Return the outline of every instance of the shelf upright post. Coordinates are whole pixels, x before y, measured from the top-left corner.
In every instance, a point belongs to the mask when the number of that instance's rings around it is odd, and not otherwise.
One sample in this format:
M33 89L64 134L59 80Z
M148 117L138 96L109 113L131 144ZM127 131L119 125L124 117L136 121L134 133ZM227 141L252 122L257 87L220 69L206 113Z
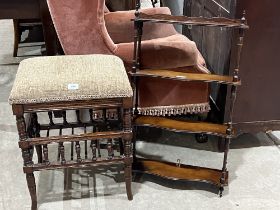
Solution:
M234 107L236 99L237 91L237 87L236 85L232 85L231 90L230 105L229 120L228 124L227 135L225 139L224 159L223 161L222 176L220 182L221 185L220 190L220 196L221 198L224 189L225 181L228 178L226 177L227 171L227 161L229 149L230 142L234 134L234 131L232 123L233 123L233 115ZM242 26L239 30L239 35L237 43L237 49L235 66L233 76L233 81L236 82L240 81L240 77L239 73L240 63L241 54L243 46L244 40L245 30ZM242 19L241 19L243 24L246 25L247 23L245 16L245 11L244 11Z
M140 70L141 51L141 43L143 31L143 22L139 21L138 20L140 14L139 9L141 8L141 4L140 0L137 0L136 3L136 7L134 25L135 32L134 39L134 56L133 63L132 72L135 73ZM133 80L135 88L134 89L134 113L136 116L139 112L138 111L138 80L136 76L134 76Z
M143 31L143 22L139 21L138 20L140 15L141 1L142 0L136 0L136 7L134 25L134 29L135 33L134 38L134 55L133 62L132 73L136 74L135 73L140 70L141 49L141 43ZM134 114L136 117L139 113L138 108L138 86L139 84L137 76L133 76L134 90ZM136 142L137 126L134 126L133 139L133 158L135 161L136 157Z

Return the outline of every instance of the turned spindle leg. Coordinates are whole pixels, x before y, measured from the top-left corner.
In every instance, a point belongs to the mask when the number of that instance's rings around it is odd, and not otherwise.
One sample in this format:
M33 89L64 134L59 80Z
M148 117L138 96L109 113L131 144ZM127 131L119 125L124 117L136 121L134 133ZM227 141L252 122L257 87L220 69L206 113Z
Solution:
M35 148L36 148L36 152L38 157L38 163L42 163L43 162L42 153L42 146L40 145L36 145Z
M124 172L125 174L125 180L126 188L127 196L128 200L133 200L132 190L131 189L132 177L131 173L132 175L132 168L131 164L125 164Z
M131 145L132 137L131 129L132 131L131 122L131 109L124 109L123 114L123 129L126 133L127 132L123 137L124 145L124 168L125 178L126 188L128 200L132 200L133 199L132 190L131 192L132 173L132 149Z
M44 162L45 164L49 164L48 151L48 145L46 144L44 145L43 146L43 152Z
M118 139L119 145L119 151L121 156L124 155L124 148L123 141L120 137L120 139Z
M114 157L114 153L112 139L108 139L107 142L107 147L108 155L108 159L112 159Z
M235 133L234 134L233 121L233 117L234 107L236 99L237 93L237 86L232 86L231 89L230 101L229 116L228 128L226 134L227 132L227 136L225 139L224 159L223 163L222 174L220 181L220 185L221 185L220 189L220 193L219 194L221 198L227 178L227 161L229 149L230 142ZM245 31L244 28L240 28L242 29L239 29L239 36L237 44L237 51L236 56L237 56L234 70L233 74L234 81L240 81L239 71L241 54L242 48L243 47L244 35ZM241 19L244 24L246 23L245 12L245 10L242 18L243 19Z
M74 142L71 142L71 160L75 159L74 158ZM74 135L74 127L72 127L72 135Z
M28 173L30 174L26 174L26 178L32 202L32 205L31 210L37 210L37 205L36 188L34 174L32 173ZM27 141L28 137L27 135L26 128L25 120L23 114L23 112L20 112L16 114L16 120L19 137L19 140L22 141ZM31 149L22 149L22 155L24 163L24 166L32 166L33 164L32 158ZM15 109L18 107L14 107Z
M31 119L32 133L30 137L40 137L40 124L38 122L38 117L36 112L35 112L31 114ZM38 159L38 163L42 163L43 162L42 151L42 147L41 145L37 145L35 146Z
M224 190L224 188L225 184L226 186L227 176L227 163L229 148L230 142L230 138L225 138L225 144L224 157L222 171L222 175L220 181L220 186L221 184L219 191L219 195L221 198Z
M68 124L67 119L66 111L64 111L66 110L62 111L63 125L67 125Z
M37 210L37 202L36 187L35 178L33 173L27 173L26 176L27 183L31 198L32 203L31 208L31 210Z
M50 126L54 125L53 119L53 115L51 111L48 112L49 120L49 124Z
M85 159L89 158L88 157L88 153L87 146L88 148L87 141L87 140L84 141L85 149ZM88 133L87 132L87 128L85 124L84 129L84 134Z
M124 153L125 155L125 162L124 169L125 181L127 194L128 200L132 200L133 198L132 191L131 191L132 173L132 167L131 150L131 141L130 137L125 137L124 141L125 143Z
M59 145L59 150L61 158L61 164L65 164L66 163L65 156L65 149L63 143L64 142L60 142Z
M59 143L58 146L57 161L60 161L61 155L61 143ZM62 136L62 127L61 125L59 132L59 136Z
M93 141L92 139L91 143L90 148L91 146L92 154L92 160L96 160L96 141Z
M82 123L80 117L80 110L76 110L75 112L76 114L76 118L78 123Z
M82 161L81 156L81 150L79 141L77 141L75 146L77 157L77 161L80 162Z

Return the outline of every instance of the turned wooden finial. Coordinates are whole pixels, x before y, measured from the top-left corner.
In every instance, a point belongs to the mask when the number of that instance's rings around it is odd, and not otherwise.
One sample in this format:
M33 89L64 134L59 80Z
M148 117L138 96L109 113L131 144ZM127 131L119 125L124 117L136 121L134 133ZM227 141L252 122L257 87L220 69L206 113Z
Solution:
M246 10L243 10L243 14L241 20L243 24L247 24L246 14Z
M138 17L140 13L139 9L141 8L141 4L140 0L137 0L136 3L136 7L135 16Z

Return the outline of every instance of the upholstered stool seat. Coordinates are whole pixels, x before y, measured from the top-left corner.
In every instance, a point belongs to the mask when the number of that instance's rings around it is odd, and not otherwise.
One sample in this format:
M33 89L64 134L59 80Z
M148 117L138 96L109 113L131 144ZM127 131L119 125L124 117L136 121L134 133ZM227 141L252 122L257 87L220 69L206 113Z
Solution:
M9 100L11 104L43 103L48 102L67 101L93 99L115 98L124 97L132 97L133 93L125 70L124 65L121 59L115 56L109 55L71 55L67 56L60 56L40 57L27 59L21 62L19 66L16 78Z
M132 154L131 150L132 130L131 121L133 92L122 60L112 55L74 55L70 56L40 57L27 59L21 62L19 67L9 100L16 118L19 137L19 144L24 162L23 168L32 200L32 210L37 210L36 186L33 172L58 168L65 169L65 174L69 173L68 168L103 165L120 164L124 165L124 173L128 200L132 200L131 183ZM49 144L57 145L57 158L53 159L55 151L49 151ZM33 159L33 150L34 146L37 152L38 162ZM109 112L113 110L117 113L113 117ZM101 116L96 118L94 113L100 112ZM68 153L65 148L72 148ZM56 121L52 118L62 118ZM82 113L88 117L81 117ZM71 120L67 117L72 114Z

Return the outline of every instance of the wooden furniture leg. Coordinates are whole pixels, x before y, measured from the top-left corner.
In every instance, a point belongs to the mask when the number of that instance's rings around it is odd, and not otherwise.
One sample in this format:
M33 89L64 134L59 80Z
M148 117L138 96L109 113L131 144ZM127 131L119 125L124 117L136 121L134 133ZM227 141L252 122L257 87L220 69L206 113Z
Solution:
M224 190L224 186L228 183L226 183L227 177L227 161L229 149L230 141L232 139L228 138L223 139L225 140L225 142L224 157L222 171L222 175L220 180L221 186L219 190L219 196L222 197L222 194Z
M125 176L125 180L126 188L127 196L128 200L133 200L132 190L131 189L132 177L131 173L132 175L132 167L130 162L129 164L125 164L124 170Z
M35 178L33 173L27 173L26 176L27 183L31 198L32 201L31 210L37 210L37 202L36 187Z
M24 115L23 112L23 110L21 106L14 106L13 109L14 114L16 115L16 119L19 137L20 142L26 142L28 138ZM32 170L31 169L29 173L26 173L26 177L27 183L31 198L32 202L31 210L37 210L37 203L36 188L34 175ZM32 160L32 156L30 147L28 148L26 148L22 149L22 155L24 163L24 166L29 166L33 164Z
M132 200L133 199L132 190L131 192L132 174L132 161L131 157L132 153L132 146L131 144L133 135L132 132L130 136L130 134L126 134L123 139L124 145L124 154L125 158L124 163L124 169L125 177L126 189L128 200ZM124 131L131 131L132 129L131 117L132 113L130 109L125 107L123 113L123 127ZM125 102L129 105L127 106L130 107L129 104L129 102Z
M20 40L19 24L19 23L18 19L13 19L14 33L14 46L13 53L13 57L17 57L18 52L18 48Z
M39 0L40 6L40 11L43 29L44 38L46 46L47 55L50 56L58 54L60 49L59 48L58 38L56 32L54 28L50 14L46 0Z

